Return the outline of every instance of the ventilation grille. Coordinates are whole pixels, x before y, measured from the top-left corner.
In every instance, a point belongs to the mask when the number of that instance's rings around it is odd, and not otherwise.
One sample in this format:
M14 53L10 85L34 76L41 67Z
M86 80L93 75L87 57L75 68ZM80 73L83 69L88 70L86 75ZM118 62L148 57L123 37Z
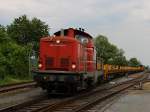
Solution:
M52 68L54 65L54 58L50 57L46 57L45 62L45 66L47 70Z
M61 62L61 67L65 68L63 67L69 67L69 59L67 58L61 58L60 64Z

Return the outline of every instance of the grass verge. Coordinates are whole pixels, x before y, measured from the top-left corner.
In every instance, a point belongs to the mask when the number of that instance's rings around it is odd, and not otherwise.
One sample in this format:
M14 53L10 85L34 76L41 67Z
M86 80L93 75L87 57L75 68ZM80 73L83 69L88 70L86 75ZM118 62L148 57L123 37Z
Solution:
M8 76L7 75L4 79L0 79L0 86L4 85L17 83L24 82L32 81L32 78L31 77L23 78L19 78Z

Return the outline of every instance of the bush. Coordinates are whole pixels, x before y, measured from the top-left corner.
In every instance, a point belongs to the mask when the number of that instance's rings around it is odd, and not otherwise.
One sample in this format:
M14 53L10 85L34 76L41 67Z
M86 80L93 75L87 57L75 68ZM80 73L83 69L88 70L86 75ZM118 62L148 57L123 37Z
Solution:
M0 46L0 74L1 72L0 77L2 77L6 75L10 75L18 77L26 77L30 76L28 74L28 64L29 66L28 59L28 55L30 51L30 46L22 46L15 44L17 43L10 42L5 44L4 44Z

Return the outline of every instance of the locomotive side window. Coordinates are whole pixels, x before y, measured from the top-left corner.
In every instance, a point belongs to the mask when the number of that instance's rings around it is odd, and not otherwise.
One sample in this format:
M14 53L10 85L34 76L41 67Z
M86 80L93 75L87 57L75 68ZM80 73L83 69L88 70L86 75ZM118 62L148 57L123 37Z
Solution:
M89 42L87 37L85 37L81 35L76 35L75 38L81 42L83 44L87 44Z
M63 33L63 36L67 36L68 34L68 30L63 30L63 29L60 31L53 34L56 36L61 36Z

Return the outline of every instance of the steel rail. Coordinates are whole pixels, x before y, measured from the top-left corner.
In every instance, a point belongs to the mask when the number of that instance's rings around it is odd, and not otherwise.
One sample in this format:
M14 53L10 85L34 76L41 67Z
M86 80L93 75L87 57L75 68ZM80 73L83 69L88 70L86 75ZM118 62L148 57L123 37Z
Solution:
M119 86L121 86L120 88L122 89L124 86L124 89L132 86L140 81L144 80L146 77L146 75L142 75L135 79L130 80L117 84L110 86L106 86L98 87L92 91L85 93L85 92L73 97L67 98L60 100L43 99L39 100L35 99L37 100L31 102L27 102L23 104L16 105L9 107L8 107L4 109L0 109L0 112L14 112L18 111L31 112L37 112L37 111L42 112L51 111L49 112L57 111L61 111L59 112L65 111L77 112L81 111L86 108L87 108L87 106L92 104L91 101L96 102L98 102L97 99L102 100L122 91L122 90L115 90L115 88L119 88ZM76 104L73 103L77 102L76 103ZM94 97L97 96L99 97ZM143 74L145 74L144 72ZM102 99L99 99L100 98Z
M78 112L83 111L83 110L88 108L93 105L108 98L113 96L113 95L117 94L126 89L131 87L140 81L145 79L145 77L143 78L139 78L132 80L128 81L124 83L119 84L114 86L109 89L101 91L98 90L87 94L82 96L77 97L77 98L62 102L58 103L59 104L52 105L46 108L43 108L37 110L40 112L49 112L47 111L53 112L57 111L58 112Z
M24 82L20 83L12 84L1 86L0 87L0 94L3 93L12 91L25 88L36 86L36 82L32 81L28 81L30 82Z

